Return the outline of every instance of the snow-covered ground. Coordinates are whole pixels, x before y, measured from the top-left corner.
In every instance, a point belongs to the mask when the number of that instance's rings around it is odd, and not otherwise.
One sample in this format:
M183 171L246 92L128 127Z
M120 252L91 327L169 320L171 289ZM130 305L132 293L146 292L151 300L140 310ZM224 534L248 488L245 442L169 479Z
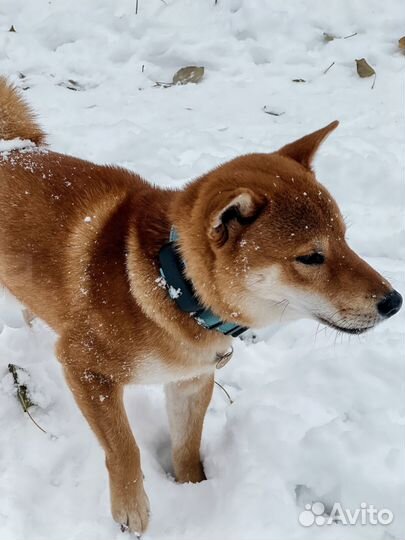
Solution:
M405 32L405 12L402 0L252 0L184 0L139 0L139 12L135 16L135 0L0 0L0 72L15 81L38 112L53 149L102 163L110 162L129 167L158 184L176 186L234 156L251 151L270 151L337 118L342 124L322 148L316 161L317 175L334 194L350 224L349 237L353 247L405 293L404 184L403 56L396 43ZM168 430L161 387L131 387L126 394L127 409L142 452L142 461L153 514L145 540L289 540L318 538L324 540L403 540L405 536L404 383L404 331L405 311L363 337L340 337L308 320L259 332L256 342L236 342L234 359L216 377L235 399L232 406L217 387L206 420L202 449L208 481L198 485L176 485L170 476ZM108 487L102 452L71 397L53 353L54 335L38 320L31 329L23 320L19 304L5 291L0 300L0 540L105 540L123 537L110 517ZM297 521L306 504L317 501L354 510L363 502L393 511L394 519L390 525L345 526L341 524L305 527ZM49 434L41 433L22 412L6 365L10 362L26 367L30 375L29 386L37 406L31 413ZM180 66L203 65L206 73L200 84L165 88L154 83L169 82ZM354 60L364 56L377 72L374 90L371 79L358 78ZM323 32L340 37L326 43Z

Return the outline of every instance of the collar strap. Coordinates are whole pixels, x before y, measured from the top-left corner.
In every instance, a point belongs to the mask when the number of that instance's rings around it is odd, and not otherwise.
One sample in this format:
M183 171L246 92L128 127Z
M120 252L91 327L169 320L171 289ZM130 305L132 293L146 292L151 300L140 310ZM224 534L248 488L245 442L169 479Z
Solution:
M169 242L162 247L159 253L160 271L161 277L169 295L183 312L189 313L196 321L200 325L207 329L214 329L225 335L230 335L236 338L248 329L233 323L228 323L223 321L209 309L202 306L196 295L192 282L184 276L185 264L178 251L177 246L178 235L176 230L172 227L170 234Z

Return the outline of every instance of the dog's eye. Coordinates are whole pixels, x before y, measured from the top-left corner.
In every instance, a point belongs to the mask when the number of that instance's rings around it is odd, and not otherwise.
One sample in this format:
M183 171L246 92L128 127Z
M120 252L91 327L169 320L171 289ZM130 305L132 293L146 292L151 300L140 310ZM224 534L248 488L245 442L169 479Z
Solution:
M306 265L319 265L323 264L325 260L325 256L323 254L315 252L315 253L310 254L296 257L296 261Z

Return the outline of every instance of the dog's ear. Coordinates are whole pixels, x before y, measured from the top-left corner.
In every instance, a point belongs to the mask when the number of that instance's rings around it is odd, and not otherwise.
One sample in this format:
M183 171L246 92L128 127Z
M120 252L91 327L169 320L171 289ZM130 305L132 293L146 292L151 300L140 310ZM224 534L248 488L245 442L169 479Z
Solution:
M221 246L225 244L229 237L230 228L236 226L240 227L245 226L253 222L259 215L268 202L264 194L259 194L248 188L236 188L238 189L220 192L215 198L211 207L212 209L209 214L208 227L208 236L217 246Z
M298 162L308 169L311 169L311 165L316 152L320 145L333 130L340 124L337 120L328 125L285 146L280 149L277 153L290 158Z

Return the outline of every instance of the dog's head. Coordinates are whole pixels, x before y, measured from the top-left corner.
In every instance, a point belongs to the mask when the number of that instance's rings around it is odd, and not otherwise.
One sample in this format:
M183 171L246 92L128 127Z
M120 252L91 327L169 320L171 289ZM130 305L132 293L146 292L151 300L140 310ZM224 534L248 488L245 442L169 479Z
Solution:
M331 195L316 179L310 166L316 151L324 139L339 123L335 122L292 143L271 154L254 154L240 157L223 165L190 185L184 192L182 203L187 209L178 224L182 241L182 251L187 263L187 271L203 301L227 320L258 327L281 318L311 317L337 329L351 333L361 333L400 310L402 299L386 280L350 249L345 239L345 225L338 207Z

